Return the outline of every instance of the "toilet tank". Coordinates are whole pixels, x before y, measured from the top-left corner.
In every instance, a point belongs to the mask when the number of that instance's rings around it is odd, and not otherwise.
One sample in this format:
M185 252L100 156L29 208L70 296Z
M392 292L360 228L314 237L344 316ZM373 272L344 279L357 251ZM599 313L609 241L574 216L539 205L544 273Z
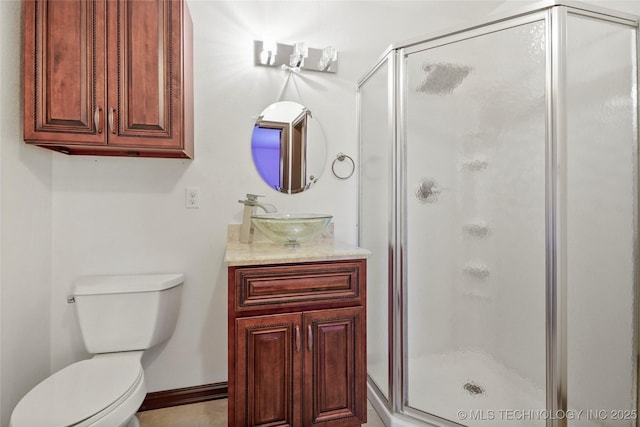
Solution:
M91 353L103 353L142 350L152 347L168 339L173 333L176 325L180 307L181 292L184 279L183 274L143 274L139 275L87 276L78 278L75 283L73 296L75 300L78 318L86 349Z

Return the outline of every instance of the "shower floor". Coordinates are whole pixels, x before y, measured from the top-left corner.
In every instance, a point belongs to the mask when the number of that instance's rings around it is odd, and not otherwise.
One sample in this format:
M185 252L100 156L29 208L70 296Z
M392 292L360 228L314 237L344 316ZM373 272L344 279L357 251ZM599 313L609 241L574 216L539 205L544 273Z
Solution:
M463 425L473 427L479 426L542 427L546 426L546 419L554 415L545 410L545 390L481 352L451 352L410 359L408 367L408 407ZM587 411L570 410L568 425L576 427L630 426L629 422L619 422L589 419ZM386 379L386 363L368 363L368 373L373 380ZM409 425L392 421L390 425Z
M409 360L409 372L408 402L411 407L467 426L502 425L540 427L544 426L545 391L524 378L502 366L491 358L481 352L452 352L413 359Z
M505 426L542 427L546 425L546 419L555 415L545 410L545 390L541 387L505 367L489 356L480 352L453 352L410 359L408 369L408 406L466 426ZM626 425L602 421L589 420L586 411L580 414L574 410L568 415L576 417L568 421L568 426L595 427L609 425Z

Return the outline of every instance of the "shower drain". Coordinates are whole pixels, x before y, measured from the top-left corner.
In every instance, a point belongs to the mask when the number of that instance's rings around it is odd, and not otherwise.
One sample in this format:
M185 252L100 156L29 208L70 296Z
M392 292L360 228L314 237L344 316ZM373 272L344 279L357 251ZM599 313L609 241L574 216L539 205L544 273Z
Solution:
M482 386L478 385L473 382L468 382L464 384L463 388L471 394L474 395L484 394L485 390Z

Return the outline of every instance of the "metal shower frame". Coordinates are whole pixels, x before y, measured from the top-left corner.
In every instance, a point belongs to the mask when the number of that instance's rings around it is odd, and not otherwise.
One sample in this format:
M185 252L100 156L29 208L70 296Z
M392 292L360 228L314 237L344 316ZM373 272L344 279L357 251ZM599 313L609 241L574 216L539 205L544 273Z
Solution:
M565 161L567 136L566 99L566 23L569 13L621 24L635 29L636 38L635 67L637 92L640 50L639 17L604 8L571 1L545 0L475 25L456 27L438 34L420 37L389 46L377 62L357 83L357 114L360 119L361 105L361 87L379 70L387 66L388 78L388 111L391 128L390 154L391 196L388 215L389 267L389 367L388 383L389 395L388 400L369 377L369 383L391 412L403 414L440 426L458 426L462 425L409 407L407 400L407 381L404 369L407 350L407 301L403 292L407 285L403 272L408 270L403 254L408 239L405 217L407 210L407 188L405 166L406 142L404 108L405 56L420 50L425 50L533 22L545 21L546 83L545 95L546 101L545 123L546 131L545 191L546 267L546 409L552 411L567 410L567 312L566 225L563 220L566 209L566 198L563 193L566 174L561 166ZM634 270L633 339L634 354L633 381L635 410L640 409L639 358L640 348L638 304L640 300L640 268ZM638 217L634 223L634 258L639 265ZM567 419L548 419L545 427L567 427ZM358 211L358 225L362 220L361 202L359 198ZM637 115L640 93L635 93ZM359 142L362 134L360 122L357 130ZM636 216L640 194L636 194ZM361 141L359 159L363 159ZM636 133L640 118L636 116ZM636 171L640 163L640 159L636 159Z

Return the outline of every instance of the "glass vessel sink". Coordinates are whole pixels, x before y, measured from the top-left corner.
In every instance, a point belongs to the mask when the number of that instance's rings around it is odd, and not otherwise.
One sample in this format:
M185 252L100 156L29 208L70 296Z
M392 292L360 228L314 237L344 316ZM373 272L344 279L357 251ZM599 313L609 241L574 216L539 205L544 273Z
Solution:
M297 247L301 243L308 242L317 238L330 223L332 219L332 215L322 214L301 214L279 213L253 215L251 219L256 228L266 237L271 240L279 243L283 243L286 247Z

